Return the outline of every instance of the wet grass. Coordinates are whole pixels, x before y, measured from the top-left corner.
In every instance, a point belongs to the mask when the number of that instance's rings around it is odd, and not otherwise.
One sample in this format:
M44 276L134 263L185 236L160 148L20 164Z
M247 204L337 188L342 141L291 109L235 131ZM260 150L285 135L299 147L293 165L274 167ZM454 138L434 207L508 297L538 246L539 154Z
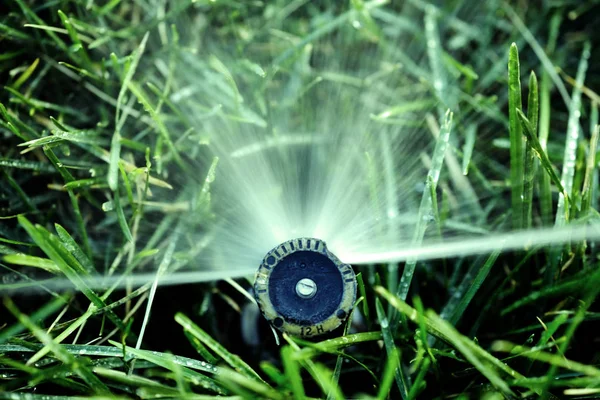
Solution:
M598 107L600 80L595 20L600 6L559 0L524 9L499 1L428 2L413 0L391 5L381 1L319 2L298 1L242 2L180 1L48 1L13 0L0 17L0 138L0 295L0 399L134 398L366 398L388 399L447 398L597 398L600 388L597 297L600 290L598 242L591 240L575 241L568 237L554 246L523 245L518 251L497 250L484 255L357 266L359 289L352 321L328 337L308 341L283 335L277 342L265 322L257 317L249 291L252 278L231 280L229 273L196 261L210 247L211 227L219 223L220 200L211 192L219 178L220 160L211 153L210 121L217 119L224 128L262 129L275 146L287 136L276 129L278 115L299 104L310 103L295 118L311 122L313 108L327 108L327 101L338 101L341 111L346 101L364 99L366 118L385 133L377 138L384 161L365 148L369 190L382 221L398 209L399 161L394 159L392 126L429 138L415 169L414 212L417 217L412 246L426 241L541 227L572 227L598 238ZM205 269L208 282L162 287L164 279L186 269ZM365 75L357 53L377 65ZM289 132L302 125L291 118Z

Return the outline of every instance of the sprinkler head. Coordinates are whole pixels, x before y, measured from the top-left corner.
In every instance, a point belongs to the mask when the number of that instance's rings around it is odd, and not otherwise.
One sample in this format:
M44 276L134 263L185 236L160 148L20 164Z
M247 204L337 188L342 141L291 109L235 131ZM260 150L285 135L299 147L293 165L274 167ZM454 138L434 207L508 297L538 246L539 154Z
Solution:
M356 299L356 278L351 266L343 263L328 250L324 241L312 238L298 238L282 243L267 253L257 272L254 287L255 296L261 312L271 325L283 332L300 337L309 337L321 335L333 331L347 318Z

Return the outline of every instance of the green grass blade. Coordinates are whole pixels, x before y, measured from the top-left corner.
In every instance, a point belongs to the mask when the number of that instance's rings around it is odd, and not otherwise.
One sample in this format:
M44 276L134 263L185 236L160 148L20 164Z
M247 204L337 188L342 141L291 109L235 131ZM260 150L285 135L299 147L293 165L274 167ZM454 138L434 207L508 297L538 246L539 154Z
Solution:
M424 15L425 34L427 42L427 53L431 70L431 74L433 79L433 90L437 98L441 102L438 108L440 116L443 114L442 107L448 108L454 110L456 105L450 101L451 97L447 89L447 84L446 73L442 59L442 55L444 51L441 45L440 37L437 20L438 14L437 10L433 7L427 7Z
M596 152L600 133L600 125L596 125L591 136L587 160L585 177L582 192L582 205L581 209L582 215L588 214L592 208L592 194L594 190L592 181L597 165L596 160L597 156ZM597 106L593 109L598 113Z
M29 256L24 254L9 254L2 257L4 261L10 264L39 268L48 272L56 274L61 272L60 268L51 260L43 258L33 256Z
M540 143L536 136L530 123L526 116L519 110L517 112L517 116L523 128L523 131L527 139L531 144L531 147L540 160L542 166L549 176L551 181L555 184L567 203L568 205L569 197L558 175L550 161L546 153L542 148ZM569 207L563 207L563 210L565 221L569 218Z
M88 287L82 277L78 274L77 269L81 272L85 271L82 266L76 269L72 268L62 255L66 253L66 248L62 253L58 247L59 241L41 227L36 227L29 222L25 217L20 215L18 218L20 224L27 232L31 238L57 266L61 271L79 290L85 294L88 298L97 308L101 309L106 307L105 302L92 290ZM120 330L125 331L125 326L120 318L111 310L107 310L107 315L115 324ZM71 261L75 260L74 256Z
M15 82L12 86L16 90L18 90L22 85L33 73L37 67L39 63L39 58L36 58L32 64L27 68Z
M384 311L380 301L376 298L376 310L381 328L382 335L388 358L394 358L398 359L399 355L396 348L391 331L388 318ZM403 399L407 399L408 394L407 381L402 369L402 365L397 360L398 366L394 371L394 377L402 398Z
M120 140L122 127L127 117L127 113L123 114L122 108L123 108L124 97L136 71L138 65L145 48L150 33L146 33L140 44L132 56L131 63L123 78L120 90L117 99L115 118L115 130L111 142L109 169L107 179L109 186L114 193L118 183L118 176L121 145Z
M117 186L117 190L114 193L114 198L113 196L115 208L119 225L127 241L132 242L134 241L132 234L125 216L123 208L122 204L121 206L120 194Z
M58 297L49 302L42 307L38 310L32 313L29 317L31 321L43 321L62 307L66 304L66 299L62 297ZM4 328L0 332L0 344L5 342L12 337L17 335L22 332L28 327L20 323L16 323L10 326Z
M420 391L425 388L426 384L424 380L425 376L428 371L431 362L429 358L425 358L420 366L419 371L408 394L408 398L411 400L413 399L417 399Z
M281 357L287 381L292 391L294 398L298 400L301 400L305 398L305 393L298 362L291 356L294 351L291 346L284 346L281 350Z
M87 273L92 274L97 273L96 269L94 265L87 255L85 254L81 248L68 232L59 224L55 224L55 229L58 236L66 248L79 262Z
M535 154L530 142L526 142L525 153L524 174L525 174L523 199L524 203L524 219L525 228L531 228L532 224L533 194L534 179L536 174ZM538 135L539 96L536 74L532 71L530 75L529 84L529 91L527 111L527 115L532 127L534 135Z
M95 393L102 394L110 394L108 387L103 383L87 368L83 362L79 362L68 352L53 340L51 336L34 323L29 317L19 311L10 299L5 298L4 304L7 308L19 321L23 325L33 333L45 346L49 347L54 355L62 362L70 366L76 374L80 376L83 380Z
M417 219L417 223L412 241L413 245L418 246L421 244L428 224L429 218L433 211L433 200L430 193L435 190L438 182L450 136L452 125L452 120L453 114L448 110L437 141L432 158L432 166L428 173L426 183L426 187L423 193ZM417 262L417 259L411 259L406 262L404 269L398 288L398 297L406 300L408 293ZM391 321L395 325L393 320Z
M425 316L421 316L416 309L413 308L397 297L388 292L384 287L377 286L374 291L389 302L399 311L406 315L409 320L415 323L418 323L419 318L423 318L428 332L438 338L453 346L477 369L492 383L507 395L512 396L512 392L506 383L499 375L500 371L509 376L515 378L523 378L523 376L503 362L494 357L470 339L457 332L454 327L431 311L426 312Z
M250 378L260 381L263 379L246 363L238 356L229 352L219 343L198 326L195 323L182 313L177 313L175 317L176 322L180 324L184 329L198 339L205 345L237 371Z
M380 383L379 389L377 395L377 399L384 400L388 398L393 383L396 375L396 370L401 367L400 364L400 358L398 349L394 347L391 352L392 353L388 354L386 365Z
M541 150L546 153L550 127L550 116L551 112L550 97L549 79L545 70L540 83L540 103L539 126L539 138ZM542 220L544 226L550 226L553 221L553 207L550 176L542 171L539 171L540 209Z
M189 368L188 365L196 365L196 369L214 374L218 373L219 369L206 363L200 362L193 362L187 361L183 364L177 361L176 357L171 354L137 349L123 345L109 339L109 343L121 350L121 355L125 354L129 354L150 362L156 365L172 371L176 368L180 368L184 377L192 383L200 386L206 389L219 394L224 394L224 392L214 380ZM177 367L173 366L177 363Z
M491 270L501 252L497 251L494 252L488 257L483 266L480 267L474 279L470 282L468 290L461 297L460 301L452 314L448 319L451 324L456 325L463 315L468 306L484 282Z
M583 277L573 279L565 280L552 286L546 286L539 290L537 290L525 296L506 307L501 311L501 315L505 315L512 312L517 309L546 297L559 296L557 295L568 293L577 293L589 278Z
M277 391L269 386L265 383L248 377L245 375L229 369L221 368L216 376L219 382L233 392L236 392L246 398L253 397L277 400L285 398L284 394ZM236 390L241 387L243 390Z
M583 85L591 52L591 46L590 42L585 42L578 68L576 80L576 84L573 90L571 101L569 105L569 115L564 153L563 158L563 167L561 176L561 180L566 194L571 194L573 187L573 183L575 171L576 154L580 128L579 124L581 104L581 88ZM566 201L565 195L561 193L559 196L555 223L556 227L566 225L569 205Z
M523 161L523 137L521 131L521 125L518 119L517 110L522 110L520 73L519 56L517 46L514 42L510 47L508 61L508 77L509 121L510 151L510 170L511 194L513 229L521 229L524 227L523 220L523 184L524 180Z
M593 377L600 378L600 369L571 360L566 359L560 355L541 351L535 348L529 348L504 341L496 341L492 347L494 351L505 352L515 355L526 357L538 361L540 361L572 371Z

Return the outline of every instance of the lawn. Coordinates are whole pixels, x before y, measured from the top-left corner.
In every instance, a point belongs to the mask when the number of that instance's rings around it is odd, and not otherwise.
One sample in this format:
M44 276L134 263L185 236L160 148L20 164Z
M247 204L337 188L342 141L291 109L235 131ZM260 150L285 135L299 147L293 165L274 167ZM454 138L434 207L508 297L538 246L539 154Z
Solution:
M203 399L208 398L515 399L600 398L599 314L596 299L600 291L600 232L598 159L600 64L598 21L600 2L595 0L493 1L351 1L7 0L0 8L0 288L0 399ZM340 316L341 325L325 335L298 337L272 327L260 313L254 295L255 274L268 252L281 243L304 236L319 239L356 274L356 302Z

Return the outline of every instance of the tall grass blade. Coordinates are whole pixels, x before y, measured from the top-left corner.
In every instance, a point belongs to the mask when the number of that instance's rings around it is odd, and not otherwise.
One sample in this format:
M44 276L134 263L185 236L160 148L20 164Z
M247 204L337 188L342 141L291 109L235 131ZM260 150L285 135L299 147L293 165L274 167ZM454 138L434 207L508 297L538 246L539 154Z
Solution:
M525 228L529 229L532 225L533 193L534 180L536 173L535 155L530 142L527 140L525 150L525 159L524 172L525 176L524 187L524 218ZM532 71L530 75L529 84L529 92L527 110L528 119L532 127L533 134L538 136L539 104L538 83L535 73Z
M523 184L524 180L523 161L523 139L521 125L518 120L517 111L522 109L519 56L517 46L514 42L510 47L508 61L508 85L509 125L510 147L510 171L511 193L512 213L513 229L518 230L524 228L523 219Z

